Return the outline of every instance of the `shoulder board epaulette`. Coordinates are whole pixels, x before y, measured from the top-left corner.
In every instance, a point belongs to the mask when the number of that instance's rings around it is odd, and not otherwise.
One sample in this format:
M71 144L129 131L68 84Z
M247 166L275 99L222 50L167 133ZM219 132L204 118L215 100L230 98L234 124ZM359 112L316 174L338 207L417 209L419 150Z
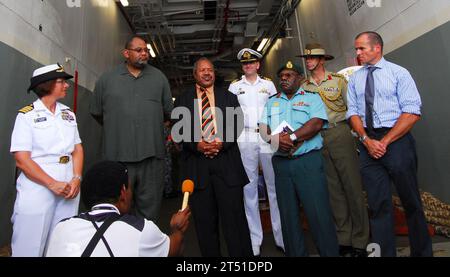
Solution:
M337 73L331 73L332 76L344 79L346 79L344 75Z
M34 109L34 105L33 104L29 104L31 105L28 105L20 109L18 112L21 113L25 114L33 110Z
M267 77L262 77L263 79L268 81L272 81L273 80Z
M307 93L314 94L316 94L316 92L314 92L307 90L303 90Z
M74 112L69 108L65 108L61 109L61 111L67 111Z
M273 95L269 97L269 99L274 98L280 98L281 94L280 92L278 93Z
M241 79L236 79L232 81L231 84L233 84L239 81Z

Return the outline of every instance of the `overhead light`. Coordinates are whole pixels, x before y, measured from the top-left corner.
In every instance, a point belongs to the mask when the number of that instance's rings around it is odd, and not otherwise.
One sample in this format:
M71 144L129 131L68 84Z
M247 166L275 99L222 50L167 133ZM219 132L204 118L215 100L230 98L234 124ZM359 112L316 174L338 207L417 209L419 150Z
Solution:
M150 52L151 57L154 58L156 57L156 55L150 43L148 44L147 45L147 46Z
M128 0L120 0L120 3L123 4L121 5L125 7L129 6L129 4Z
M268 38L264 38L261 42L258 48L257 49L258 52L260 52L264 47L268 41Z

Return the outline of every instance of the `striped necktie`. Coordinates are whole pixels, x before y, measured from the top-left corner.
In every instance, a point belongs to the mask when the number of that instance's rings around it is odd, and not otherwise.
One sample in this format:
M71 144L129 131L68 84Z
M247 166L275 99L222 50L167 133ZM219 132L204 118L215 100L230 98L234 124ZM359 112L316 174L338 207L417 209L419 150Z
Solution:
M202 138L206 141L213 141L215 133L214 120L211 107L208 96L207 97L206 89L202 87L200 87L201 95L202 117Z

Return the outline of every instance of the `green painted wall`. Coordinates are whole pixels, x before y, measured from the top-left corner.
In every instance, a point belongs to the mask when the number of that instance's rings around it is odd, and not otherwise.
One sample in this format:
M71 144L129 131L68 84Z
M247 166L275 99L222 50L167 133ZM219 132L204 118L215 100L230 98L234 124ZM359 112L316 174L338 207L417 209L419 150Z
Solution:
M449 106L450 102L450 21L388 54L387 59L408 69L416 82L423 102L422 119L416 126L413 132L416 139L419 159L419 182L421 189L428 191L447 203L450 203L450 110Z

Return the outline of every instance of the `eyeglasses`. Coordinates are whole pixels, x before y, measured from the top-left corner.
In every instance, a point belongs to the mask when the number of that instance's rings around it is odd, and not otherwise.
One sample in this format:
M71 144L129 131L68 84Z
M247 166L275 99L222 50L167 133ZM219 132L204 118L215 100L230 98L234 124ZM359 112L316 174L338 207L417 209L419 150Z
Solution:
M149 53L149 49L147 48L138 48L134 49L128 49L126 50L134 51L138 53L144 52L145 53Z

